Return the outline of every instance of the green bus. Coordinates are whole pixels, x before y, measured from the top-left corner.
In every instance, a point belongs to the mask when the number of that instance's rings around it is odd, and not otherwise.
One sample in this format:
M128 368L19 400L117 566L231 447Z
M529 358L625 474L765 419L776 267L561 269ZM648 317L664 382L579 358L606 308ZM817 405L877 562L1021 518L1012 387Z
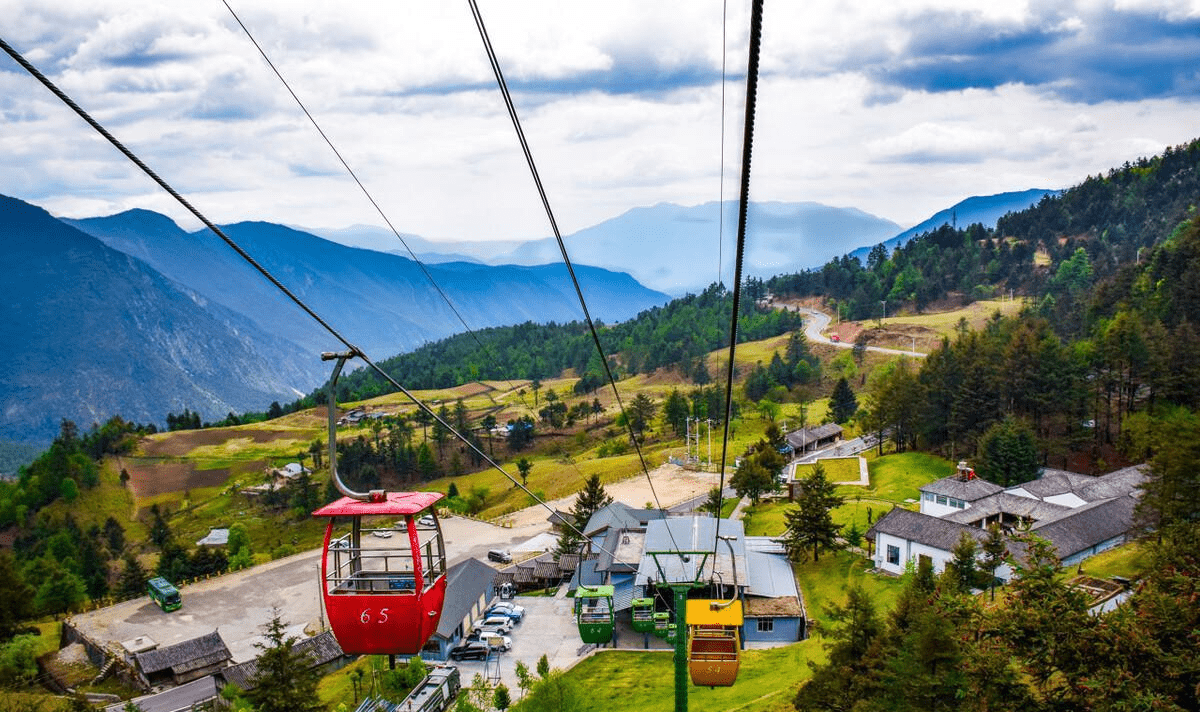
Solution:
M177 588L164 578L160 577L153 577L148 582L148 592L150 596L160 607L164 611L168 612L176 610L180 608L182 604L180 593Z

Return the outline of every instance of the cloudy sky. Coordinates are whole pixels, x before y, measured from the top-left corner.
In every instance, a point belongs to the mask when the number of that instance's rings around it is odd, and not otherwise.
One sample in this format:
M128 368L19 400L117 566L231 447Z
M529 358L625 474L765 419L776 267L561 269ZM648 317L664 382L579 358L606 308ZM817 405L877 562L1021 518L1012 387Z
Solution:
M966 197L1032 188L1066 188L1085 177L1200 136L1200 0L1081 0L1076 2L767 0L751 192L754 200L809 201L861 209L907 227ZM737 195L749 9L745 0L729 0L724 31L721 0L479 1L561 229L568 234L639 206L667 202L691 205ZM0 34L214 221L259 219L317 228L382 222L220 0L146 3L142 0L0 0ZM397 227L435 240L533 239L551 234L465 0L228 0ZM180 208L7 56L0 54L0 191L70 217L105 215L137 206L161 211L194 228ZM721 142L723 88L725 100L724 181Z

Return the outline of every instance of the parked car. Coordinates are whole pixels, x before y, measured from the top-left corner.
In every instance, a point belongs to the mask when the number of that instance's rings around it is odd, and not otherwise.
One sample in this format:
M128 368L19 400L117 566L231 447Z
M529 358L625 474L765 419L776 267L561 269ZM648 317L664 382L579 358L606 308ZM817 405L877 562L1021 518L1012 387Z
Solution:
M436 526L436 521L432 515L424 515L418 519L418 525L426 527L432 527Z
M507 617L515 623L521 623L525 614L525 607L505 602L500 602L494 604L488 608L485 615L488 617L495 616L503 616Z
M490 561L501 563L512 563L512 558L510 554L502 550L489 550L487 556Z
M452 648L449 652L449 657L453 660L457 661L470 659L477 660L482 660L488 657L490 649L488 644L480 641L468 641Z
M386 529L376 529L371 531L372 536L385 539L393 537L393 531Z
M480 633L479 641L495 649L503 651L509 651L512 647L512 640L509 636L486 631Z
M477 621L473 626L473 630L492 630L499 633L506 634L510 632L514 624L509 617L501 615L490 615L481 621Z

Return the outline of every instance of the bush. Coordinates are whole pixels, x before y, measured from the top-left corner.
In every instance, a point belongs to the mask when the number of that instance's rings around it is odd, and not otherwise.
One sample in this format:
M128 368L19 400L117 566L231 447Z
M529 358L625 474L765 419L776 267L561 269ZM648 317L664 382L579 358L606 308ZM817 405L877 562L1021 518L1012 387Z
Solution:
M38 671L35 652L38 639L37 635L19 635L0 647L0 682L9 685L20 685L30 683L37 677Z

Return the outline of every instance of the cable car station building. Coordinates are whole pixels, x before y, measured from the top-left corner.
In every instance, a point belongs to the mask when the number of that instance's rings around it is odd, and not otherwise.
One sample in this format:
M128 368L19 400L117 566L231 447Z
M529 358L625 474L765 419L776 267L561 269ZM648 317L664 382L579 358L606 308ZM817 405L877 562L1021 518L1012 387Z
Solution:
M714 583L707 593L697 592L697 596L741 600L745 616L740 637L746 644L777 644L803 640L807 633L805 610L793 571L781 544L770 537L746 537L742 521L700 516L658 518L615 516L605 508L594 515L583 532L593 539L598 558L583 563L573 585L613 585L613 607L619 619L628 620L634 599L658 598L662 605L671 601L670 591L660 586L663 574L672 581L697 580ZM649 552L684 551L712 551L715 544L715 556L709 555L702 571L697 571L698 557L658 556L658 564ZM610 508L629 509L625 504L613 503ZM614 527L614 520L626 520ZM718 520L721 534L717 539Z

